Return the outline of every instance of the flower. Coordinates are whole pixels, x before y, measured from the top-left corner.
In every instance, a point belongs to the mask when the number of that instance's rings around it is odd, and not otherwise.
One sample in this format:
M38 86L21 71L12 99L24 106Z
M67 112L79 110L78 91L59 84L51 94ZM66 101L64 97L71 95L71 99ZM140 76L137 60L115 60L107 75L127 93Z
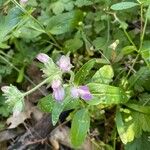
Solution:
M89 90L88 86L80 86L78 87L72 87L71 90L71 94L73 98L79 98L80 97L85 100L89 100L92 99L92 95Z
M65 55L61 56L58 62L57 63L57 64L62 71L65 72L69 72L71 70L72 66L70 62L70 60L69 56L63 56Z
M65 91L62 85L61 80L57 79L58 80L54 80L53 79L52 84L51 86L53 90L53 94L54 98L58 101L62 101L63 100L65 95Z
M39 53L36 58L41 62L43 63L47 63L48 62L50 58L47 54L41 53Z

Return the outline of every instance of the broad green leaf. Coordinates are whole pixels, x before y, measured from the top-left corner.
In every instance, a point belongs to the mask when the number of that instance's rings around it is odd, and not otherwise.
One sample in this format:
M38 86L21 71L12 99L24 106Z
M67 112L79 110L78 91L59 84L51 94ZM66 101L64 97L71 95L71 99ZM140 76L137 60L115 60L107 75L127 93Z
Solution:
M79 10L75 10L77 11L73 11L65 13L59 14L50 18L47 28L47 32L48 31L52 34L58 35L61 34L71 31L75 28L76 28L76 27L81 20L82 22L83 17L83 13Z
M21 20L22 16L22 13L20 9L16 7L13 8L9 10L11 11L9 11L7 16L5 16L1 14L0 15L0 21L1 19L0 24L0 43L6 39L7 34L11 32L18 24Z
M126 127L123 120L121 113L120 114L119 109L116 114L116 123L118 132L121 139L124 144L128 144L126 143L133 141L134 139L135 134L133 129L134 125L133 123Z
M70 96L66 96L66 97L63 101L59 102L56 101L53 107L52 112L52 124L55 125L56 125L56 124L59 119L60 114L62 113L64 109L71 101L72 100L73 100Z
M122 10L131 8L136 6L140 4L132 2L119 2L121 3L117 3L111 6L111 9L116 10Z
M104 66L97 71L92 78L92 82L104 84L109 84L111 82L114 75L114 73L112 67L110 65L106 65Z
M75 74L75 79L74 80L75 84L80 85L83 83L84 83L85 80L87 76L90 72L90 71L93 67L96 62L96 59L92 59L90 60L81 67L79 71Z
M83 41L82 40L78 38L74 38L74 39L67 40L65 43L65 47L64 48L66 52L74 52L80 48L82 47L83 43Z
M44 112L51 112L53 108L55 102L51 94L48 95L39 100L38 105L39 108Z
M63 12L65 8L64 9L64 5L63 2L59 1L55 1L57 2L53 3L51 7L54 14L59 14Z
M82 109L78 111L77 111L73 118L71 126L71 143L72 143L74 147L79 147L84 141L87 135L88 129L89 131L90 123L90 117L88 113L88 110L86 109Z
M140 53L141 53L141 55L145 61L146 63L147 61L147 65L150 66L150 49L149 48L147 49L142 49Z
M125 93L121 88L108 85L95 83L90 83L86 85L89 87L91 94L92 92L93 97L94 98L89 101L86 102L91 105L105 104L109 105L116 104L126 103L128 100L128 99Z
M149 142L150 133L144 133L138 138L137 138L133 141L125 145L125 150L149 150L150 146L150 140Z
M126 106L136 111L146 114L150 114L150 106L143 106L136 104L132 103L129 103L125 104Z

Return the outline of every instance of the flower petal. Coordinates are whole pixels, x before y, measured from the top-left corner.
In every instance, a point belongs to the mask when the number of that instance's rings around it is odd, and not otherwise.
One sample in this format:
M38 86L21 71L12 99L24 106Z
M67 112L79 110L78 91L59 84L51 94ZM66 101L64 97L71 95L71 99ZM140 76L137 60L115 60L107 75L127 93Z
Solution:
M59 88L53 90L53 94L54 98L58 101L62 101L64 99L65 93L64 88L63 87L59 87Z
M51 88L52 86L53 90L59 88L61 85L61 80L57 79L59 80L53 80L52 83Z
M86 86L80 86L79 89L79 93L81 98L85 100L89 100L92 99L92 94L90 92L88 87Z
M62 71L67 72L71 70L72 66L70 62L70 58L67 56L63 56L65 55L61 56L61 57L57 63L57 64L60 68Z
M74 87L72 87L71 90L71 96L74 98L78 98L79 97L79 93L78 88Z
M36 58L41 62L43 63L47 63L48 62L50 57L46 54L42 53L39 53Z

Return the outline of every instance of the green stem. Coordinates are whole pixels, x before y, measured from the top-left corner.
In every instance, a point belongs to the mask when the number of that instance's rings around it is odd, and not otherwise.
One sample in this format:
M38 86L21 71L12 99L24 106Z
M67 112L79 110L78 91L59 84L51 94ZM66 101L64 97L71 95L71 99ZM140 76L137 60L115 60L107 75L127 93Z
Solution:
M20 72L20 70L16 67L4 57L1 55L0 56L0 58L13 68L15 70L18 72ZM24 76L29 82L35 86L37 85L28 77L28 76L24 74ZM0 51L0 55L1 54L5 55L6 57L11 58L11 57L4 53ZM45 94L42 90L38 89L44 96Z
M123 30L126 36L129 41L136 49L137 52L137 50L136 45L135 45L130 36L124 28L123 29Z
M47 83L50 79L52 77L49 77L47 78L36 86L30 90L24 93L23 95L24 97L32 93L37 90L43 85Z

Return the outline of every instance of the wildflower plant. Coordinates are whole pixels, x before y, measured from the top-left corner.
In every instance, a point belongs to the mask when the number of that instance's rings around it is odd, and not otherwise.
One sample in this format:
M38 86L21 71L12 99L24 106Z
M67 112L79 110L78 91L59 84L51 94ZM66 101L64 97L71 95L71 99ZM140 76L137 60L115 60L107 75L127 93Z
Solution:
M16 117L24 110L26 97L35 91L40 89L41 86L45 85L49 94L40 99L37 105L43 112L50 113L53 125L56 125L62 112L69 110L66 120L71 122L70 139L73 147L79 148L85 140L96 127L100 133L99 137L93 136L97 140L90 140L100 149L116 149L116 146L123 144L126 150L135 149L139 149L147 150L150 146L148 139L150 131L150 105L149 101L150 93L150 37L149 33L150 9L150 0L115 1L101 0L59 0L55 1L31 0L10 0L6 1L0 1L0 7L2 11L0 15L0 44L0 82L7 78L13 73L13 69L17 71L18 76L16 81L17 85L23 82L25 78L35 86L28 91L20 91L16 86L7 84L1 88L7 104L11 110L12 114ZM35 58L37 63L41 67L42 75L42 81L36 86L31 79L25 75L26 69L32 63Z

